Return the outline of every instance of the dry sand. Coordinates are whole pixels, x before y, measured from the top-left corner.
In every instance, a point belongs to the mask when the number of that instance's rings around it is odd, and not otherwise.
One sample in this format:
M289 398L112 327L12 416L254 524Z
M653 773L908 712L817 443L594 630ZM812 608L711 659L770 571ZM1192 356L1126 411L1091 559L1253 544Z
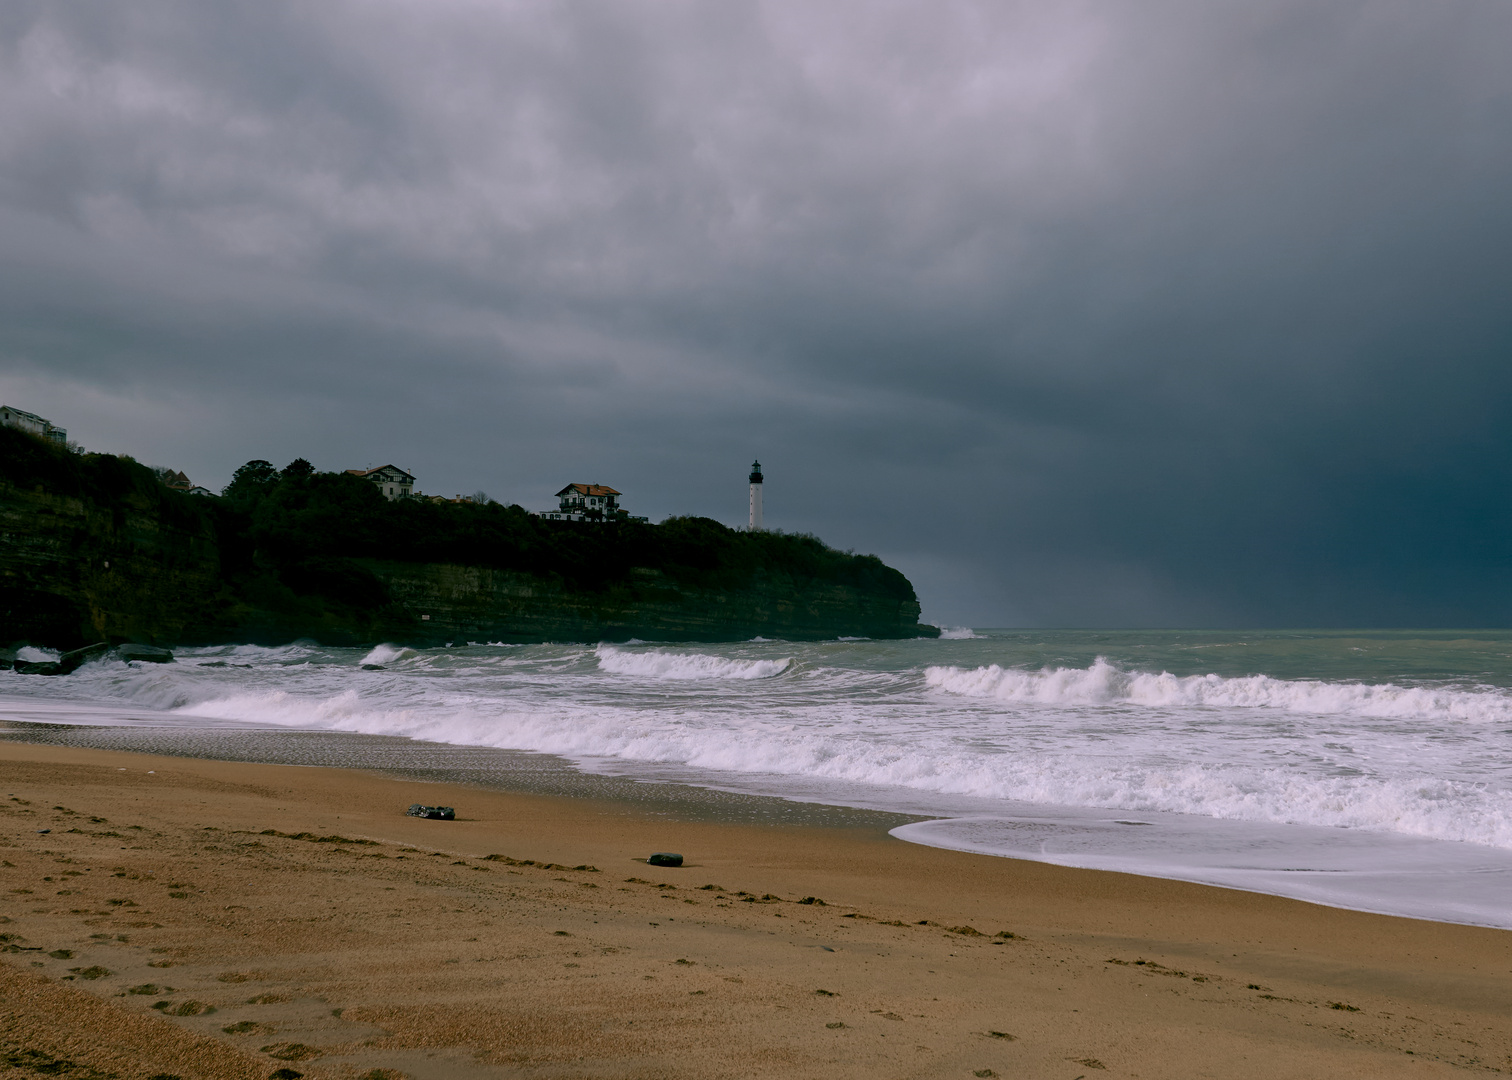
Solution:
M1512 933L1361 914L1228 890L930 849L894 840L879 830L735 826L650 813L642 806L411 783L354 771L222 762L8 743L0 752L0 1076L489 1078L494 1077L974 1077L1419 1077L1512 1070ZM455 823L404 818L411 802L456 805ZM686 854L684 869L655 869L635 860L659 849Z

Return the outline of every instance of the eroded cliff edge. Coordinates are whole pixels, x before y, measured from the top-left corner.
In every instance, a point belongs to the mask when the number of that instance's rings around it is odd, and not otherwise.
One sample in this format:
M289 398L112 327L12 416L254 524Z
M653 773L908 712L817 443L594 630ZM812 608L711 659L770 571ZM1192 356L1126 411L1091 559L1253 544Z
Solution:
M538 521L516 507L385 502L369 484L337 474L284 477L232 500L195 497L168 490L143 465L110 455L75 455L9 429L0 432L0 645L22 641L65 649L97 639L161 644L278 643L306 636L334 646L390 641L424 645L458 641L740 640L756 636L808 640L850 636L880 638L931 636L938 631L920 624L918 599L906 577L872 557L834 551L811 537L736 532L704 518L680 518L658 525L579 525Z

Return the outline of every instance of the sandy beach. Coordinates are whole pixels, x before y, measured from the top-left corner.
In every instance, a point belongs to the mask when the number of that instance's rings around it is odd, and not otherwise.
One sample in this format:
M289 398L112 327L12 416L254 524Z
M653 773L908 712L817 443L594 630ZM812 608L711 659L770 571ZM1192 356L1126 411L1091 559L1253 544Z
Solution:
M883 829L717 823L649 805L408 782L361 771L213 761L55 746L0 743L0 1003L0 1076L485 1078L490 1077L1412 1077L1512 1070L1512 933L1330 909L1262 895L925 848L890 838ZM455 805L456 822L405 818L413 802ZM644 857L662 849L686 855L682 869L649 868Z

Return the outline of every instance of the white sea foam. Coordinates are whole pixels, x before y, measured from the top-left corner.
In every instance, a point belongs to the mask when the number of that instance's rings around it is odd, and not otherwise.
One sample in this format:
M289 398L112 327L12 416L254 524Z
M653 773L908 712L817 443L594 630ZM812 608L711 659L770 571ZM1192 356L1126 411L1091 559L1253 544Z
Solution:
M177 650L179 658L217 659L242 663L286 663L290 661L306 660L317 652L318 646L296 643L280 646L244 645L196 647Z
M601 645L597 651L599 668L606 672L643 678L687 680L722 679L749 680L769 678L781 674L791 665L792 657L770 660L740 660L705 654L681 653L650 649L630 650Z
M968 669L950 666L931 666L924 672L928 686L960 696L1060 706L1122 704L1167 708L1190 707L1267 708L1317 715L1344 715L1485 722L1512 721L1512 696L1501 690L1444 689L1354 682L1283 680L1264 675L1230 678L1211 674L1180 677L1165 673L1128 672L1100 659L1086 668L1011 669L993 665Z
M617 709L593 703L541 707L541 703L483 702L463 696L420 694L405 700L348 689L320 698L277 691L228 697L181 706L181 715L406 736L442 742L538 750L575 757L676 765L712 773L784 776L989 800L1193 814L1219 819L1354 828L1512 848L1512 795L1480 783L1411 776L1321 775L1291 763L1272 765L1170 760L1165 754L1120 753L1115 745L1029 749L1026 739L999 738L994 746L960 734L901 729L882 718L864 732L855 723L777 721L689 709Z
M544 645L398 653L397 648L334 650L308 645L180 650L176 665L90 664L65 681L0 672L4 693L30 695L32 715L64 716L34 704L61 695L88 702L78 723L99 723L116 701L127 718L157 709L163 723L193 726L199 717L220 721L341 730L563 754L593 769L854 802L916 813L1002 813L1001 807L1106 808L1116 814L1196 815L1222 829L1311 827L1512 847L1512 690L1481 687L1469 676L1452 685L1341 679L1329 681L1238 674L1176 675L1103 661L1043 668L1013 662L1013 647L998 638L900 643L744 643L720 646ZM372 678L357 670L359 660L390 663L395 677ZM1466 668L1494 671L1495 657ZM1159 873L1159 858L1138 856ZM979 850L997 850L973 833Z
M15 660L23 662L39 662L56 661L61 655L58 651L31 646L24 646L17 650Z
M1512 890L1512 851L1337 829L1218 822L1188 815L1141 814L1138 821L1111 819L1103 812L1066 810L1011 817L970 816L910 823L891 831L898 838L932 846L1037 860L1070 866L1138 873L1295 897L1330 906L1512 929L1512 913L1505 900Z
M417 655L415 650L400 646L389 644L380 644L372 649L359 663L365 665L386 665L398 660L411 658Z
M977 640L981 637L972 629L968 627L942 627L938 640Z

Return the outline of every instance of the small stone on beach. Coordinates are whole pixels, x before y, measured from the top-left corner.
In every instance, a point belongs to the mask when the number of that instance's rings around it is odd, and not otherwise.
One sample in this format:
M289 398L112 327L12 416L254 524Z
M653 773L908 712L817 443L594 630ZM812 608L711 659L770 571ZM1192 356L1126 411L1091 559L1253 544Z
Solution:
M653 854L646 860L648 865L667 867L679 867L683 865L684 859L681 854L662 852L658 852Z
M455 820L455 811L453 807L437 806L428 806L420 804L412 804L406 812L407 816L438 820Z

